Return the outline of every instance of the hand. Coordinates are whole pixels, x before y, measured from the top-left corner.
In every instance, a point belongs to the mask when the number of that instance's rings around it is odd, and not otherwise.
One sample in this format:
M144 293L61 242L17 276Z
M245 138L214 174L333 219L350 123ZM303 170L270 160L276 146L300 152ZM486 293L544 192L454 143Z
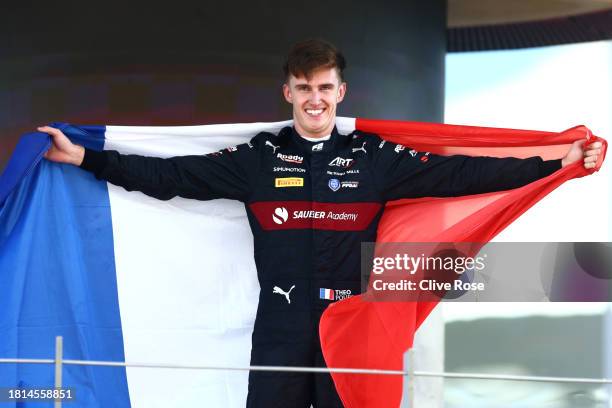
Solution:
M566 155L562 160L562 168L583 158L583 164L586 169L590 169L595 167L598 157L601 152L602 142L595 142L591 144L584 150L583 146L587 140L582 139L574 142Z
M37 130L48 134L51 136L52 144L51 146L44 155L45 158L53 162L73 164L79 167L83 160L85 151L82 146L74 144L58 129L47 126L37 128Z

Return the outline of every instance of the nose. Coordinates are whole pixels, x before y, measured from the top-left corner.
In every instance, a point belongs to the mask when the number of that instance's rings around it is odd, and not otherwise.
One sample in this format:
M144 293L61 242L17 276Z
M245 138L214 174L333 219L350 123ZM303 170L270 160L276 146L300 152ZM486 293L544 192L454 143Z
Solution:
M313 105L317 105L320 102L321 98L321 94L319 90L315 89L311 92L310 97L310 101Z

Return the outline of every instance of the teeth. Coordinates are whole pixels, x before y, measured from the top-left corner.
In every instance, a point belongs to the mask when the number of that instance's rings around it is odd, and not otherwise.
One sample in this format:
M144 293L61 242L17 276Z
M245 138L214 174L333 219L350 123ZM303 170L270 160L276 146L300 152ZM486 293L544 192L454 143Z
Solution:
M316 116L317 115L321 114L323 111L323 109L312 110L308 110L307 108L306 112L310 115Z

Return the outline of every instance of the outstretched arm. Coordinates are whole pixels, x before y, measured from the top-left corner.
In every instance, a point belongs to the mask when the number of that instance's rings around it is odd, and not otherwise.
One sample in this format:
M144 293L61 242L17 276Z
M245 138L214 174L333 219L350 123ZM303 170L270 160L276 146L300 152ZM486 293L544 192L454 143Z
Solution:
M476 194L517 188L549 175L561 168L583 159L584 168L593 168L601 151L601 142L593 143L583 150L585 139L573 143L563 159L544 161L538 156L525 159L485 157L473 157L461 155L445 156L416 151L406 147L392 143L382 142L375 148L372 156L377 182L385 200L431 196L436 197L444 197Z
M129 191L140 191L150 196L163 200L167 200L176 196L205 200L224 198L246 201L251 191L250 174L256 174L257 158L252 144L239 146L219 152L203 155L178 156L165 159L135 155L124 155L114 151L94 151L72 143L60 130L49 127L42 127L38 130L49 134L52 139L52 145L45 155L47 159L55 162L73 164L91 172L98 178L122 187Z

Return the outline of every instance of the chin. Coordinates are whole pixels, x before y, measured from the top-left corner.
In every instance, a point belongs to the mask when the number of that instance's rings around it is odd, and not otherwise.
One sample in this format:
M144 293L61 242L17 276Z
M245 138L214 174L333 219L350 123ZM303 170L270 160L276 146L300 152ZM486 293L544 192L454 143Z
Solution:
M310 131L314 132L315 133L325 132L325 131L329 126L330 128L330 122L327 120L321 120L323 121L319 121L312 123L309 127Z

